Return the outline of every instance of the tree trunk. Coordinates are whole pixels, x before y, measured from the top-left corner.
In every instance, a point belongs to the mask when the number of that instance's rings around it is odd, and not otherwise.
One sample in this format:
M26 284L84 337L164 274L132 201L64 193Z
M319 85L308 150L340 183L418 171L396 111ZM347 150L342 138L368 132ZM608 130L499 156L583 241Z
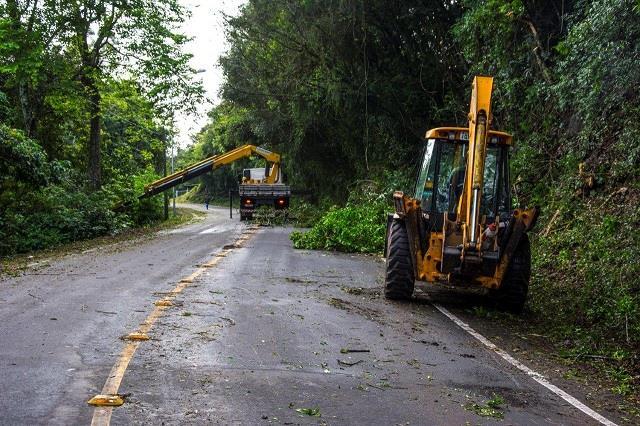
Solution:
M167 191L164 191L164 213L163 217L165 221L169 219L169 195ZM162 161L163 159L162 168L163 176L167 176L167 157L166 140L164 145L163 143L163 155Z
M36 129L36 120L34 110L29 94L29 89L28 84L24 82L20 82L18 85L18 95L20 103L23 120L23 125L26 135L31 138L37 138Z
M88 143L88 175L90 183L92 189L96 190L100 189L102 184L101 157L101 97L98 89L96 83L91 76L86 76L81 80L89 99L90 129Z

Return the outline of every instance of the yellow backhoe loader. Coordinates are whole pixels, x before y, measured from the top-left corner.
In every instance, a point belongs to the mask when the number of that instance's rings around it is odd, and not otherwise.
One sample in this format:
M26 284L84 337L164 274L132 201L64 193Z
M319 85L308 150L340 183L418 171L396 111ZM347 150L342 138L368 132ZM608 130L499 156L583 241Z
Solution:
M417 180L415 198L398 191L394 193L395 214L390 216L387 224L385 296L390 299L409 299L413 295L415 280L431 283L442 283L455 286L485 288L501 309L517 312L522 309L526 301L530 276L531 253L527 233L534 225L539 213L537 208L512 210L511 205L509 174L509 150L513 144L512 136L506 133L491 130L492 115L491 104L493 81L492 77L475 77L472 92L468 128L445 127L429 130L426 134L426 144L421 169Z
M189 166L184 169L146 185L143 193L139 198L146 198L157 194L218 168L243 158L247 158L256 155L263 157L267 163L265 169L245 169L239 184L240 206L240 220L250 219L255 209L262 205L267 205L277 209L285 209L289 207L290 187L283 182L280 164L280 155L259 147L247 144L220 155L213 156Z

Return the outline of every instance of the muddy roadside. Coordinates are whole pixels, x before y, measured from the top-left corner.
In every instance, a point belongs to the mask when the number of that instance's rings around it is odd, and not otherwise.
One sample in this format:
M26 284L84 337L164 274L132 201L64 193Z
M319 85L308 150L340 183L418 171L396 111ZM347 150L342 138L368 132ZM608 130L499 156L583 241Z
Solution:
M545 323L539 319L532 318L530 312L517 316L485 308L483 305L462 302L457 304L450 304L450 310L480 333L514 357L548 378L555 384L597 411L613 412L626 424L640 424L640 394L632 389L623 391L615 374L615 361L597 356L575 356L567 350L567 343L555 339L545 334Z
M543 319L537 317L526 309L522 314L518 315L503 312L492 307L490 302L481 295L465 291L458 291L448 288L427 285L426 283L417 283L413 303L440 303L478 332L515 358L550 379L553 383L596 410L613 413L626 424L640 424L640 393L633 389L622 392L620 388L620 381L611 372L616 370L611 360L596 356L576 357L566 350L566 343L546 334L548 328Z

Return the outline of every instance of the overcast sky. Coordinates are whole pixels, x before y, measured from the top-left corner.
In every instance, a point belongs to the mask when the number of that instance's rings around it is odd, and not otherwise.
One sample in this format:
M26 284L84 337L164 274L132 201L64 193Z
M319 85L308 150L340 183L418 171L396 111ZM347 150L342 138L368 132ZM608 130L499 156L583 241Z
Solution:
M218 92L222 82L222 71L217 65L219 56L227 50L227 46L225 42L223 14L237 15L239 8L247 0L180 0L180 3L191 11L192 15L183 27L183 32L194 39L187 45L187 51L193 55L192 66L198 70L204 70L199 76L203 81L207 96L214 104L219 101ZM179 115L176 122L179 131L177 141L182 148L191 142L191 135L198 132L206 122L206 114L211 108L213 104L204 104L199 107L199 117Z

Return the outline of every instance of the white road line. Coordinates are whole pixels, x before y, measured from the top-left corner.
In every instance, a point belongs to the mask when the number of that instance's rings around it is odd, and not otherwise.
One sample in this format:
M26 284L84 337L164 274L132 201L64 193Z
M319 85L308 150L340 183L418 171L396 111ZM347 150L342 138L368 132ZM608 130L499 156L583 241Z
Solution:
M509 363L526 374L534 380L584 413L604 425L611 426L616 426L618 425L593 410L566 392L551 383L542 375L526 366L498 347L463 321L439 304L434 303L433 306L457 325Z
M209 234L214 233L218 230L214 227L208 229L206 229L198 233L201 234Z

